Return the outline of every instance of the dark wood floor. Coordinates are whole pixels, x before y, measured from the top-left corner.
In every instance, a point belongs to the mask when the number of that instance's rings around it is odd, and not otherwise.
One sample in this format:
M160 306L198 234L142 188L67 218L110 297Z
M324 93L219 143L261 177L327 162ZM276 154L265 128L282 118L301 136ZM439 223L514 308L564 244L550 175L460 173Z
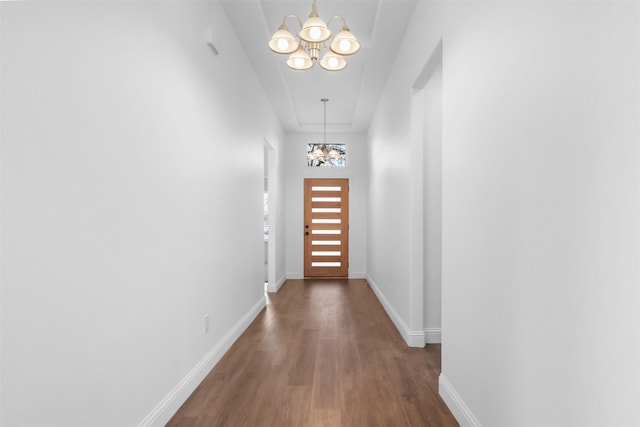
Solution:
M292 426L425 426L440 427L459 426L437 393L437 382L440 369L440 345L428 345L425 349L408 348L365 280L288 280L277 294L270 294L268 305L226 354L167 425L172 426L229 426L233 427Z

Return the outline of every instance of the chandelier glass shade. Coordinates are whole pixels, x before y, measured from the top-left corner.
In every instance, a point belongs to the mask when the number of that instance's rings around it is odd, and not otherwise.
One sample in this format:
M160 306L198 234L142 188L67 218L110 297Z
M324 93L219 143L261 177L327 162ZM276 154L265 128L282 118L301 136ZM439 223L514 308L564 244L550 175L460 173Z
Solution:
M298 47L294 53L292 53L287 61L287 65L291 68L298 70L307 70L313 67L313 62L311 58L301 46Z
M298 43L291 33L289 32L287 27L283 24L273 36L269 44L271 50L277 53L290 54L294 52L298 49L299 45Z
M343 56L334 53L329 51L323 57L320 62L320 65L323 69L331 71L338 71L343 69L347 66L347 62Z
M346 25L344 17L337 15L330 18L329 23L336 19L342 20L342 29L332 38L332 34L327 25L318 15L317 6L317 0L313 0L312 9L307 20L303 23L296 15L289 14L284 17L281 25L272 37L268 44L269 48L275 53L291 55L286 62L289 67L295 70L308 70L320 59L319 63L322 68L329 71L338 71L346 68L347 64L345 57L357 53L360 48L360 44ZM301 28L297 35L298 39L293 36L286 25L287 18L295 18ZM326 50L321 59L320 55L322 50Z

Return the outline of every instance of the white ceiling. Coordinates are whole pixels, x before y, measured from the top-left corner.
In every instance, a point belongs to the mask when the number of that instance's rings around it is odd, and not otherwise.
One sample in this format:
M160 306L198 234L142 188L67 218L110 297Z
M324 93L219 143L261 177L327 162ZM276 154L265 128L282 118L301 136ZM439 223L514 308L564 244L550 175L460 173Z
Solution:
M323 128L323 105L320 98L328 98L327 109L327 132L363 132L367 130L379 96L387 77L415 5L415 0L318 0L318 13L326 23L334 14L344 16L347 25L362 45L361 50L347 59L349 65L343 71L329 72L320 68L318 63L309 71L295 71L288 68L285 63L288 56L273 54L266 45L281 23L284 16L291 13L296 15L304 22L311 10L312 0L223 0L224 8L240 40L246 51L260 81L276 112L286 132L321 132ZM287 25L291 33L297 34L299 24L293 19L287 19ZM328 25L333 34L341 29L341 21L334 20Z

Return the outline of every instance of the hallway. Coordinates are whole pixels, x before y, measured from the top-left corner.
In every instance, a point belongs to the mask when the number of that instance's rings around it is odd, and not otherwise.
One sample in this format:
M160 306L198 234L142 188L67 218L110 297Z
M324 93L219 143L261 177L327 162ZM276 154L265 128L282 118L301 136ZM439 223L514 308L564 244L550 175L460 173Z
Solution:
M640 419L640 0L513 1L319 0L321 16L343 15L363 47L343 72L326 74L320 66L305 73L288 69L285 58L270 53L268 43L285 14L305 16L314 0L109 1L0 1L0 427L163 427L175 416L173 425L279 426L330 425L448 426L455 423L477 427L639 427ZM304 178L349 179L348 281L304 282ZM308 167L308 144L346 144L346 167ZM269 296L264 298L264 177L269 196ZM300 23L284 17L294 33Z
M288 280L277 294L269 294L267 306L212 371L172 419L167 426L422 426L446 427L458 425L438 395L437 381L440 370L440 345L428 345L425 349L407 347L365 280Z

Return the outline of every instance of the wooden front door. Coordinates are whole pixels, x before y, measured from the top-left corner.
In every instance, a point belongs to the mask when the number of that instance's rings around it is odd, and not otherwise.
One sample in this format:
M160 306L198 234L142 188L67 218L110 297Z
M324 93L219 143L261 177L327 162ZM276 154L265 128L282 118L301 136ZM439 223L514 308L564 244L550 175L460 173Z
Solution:
M304 273L305 277L348 277L348 251L349 217L348 213L349 201L349 179L305 179L304 184Z

